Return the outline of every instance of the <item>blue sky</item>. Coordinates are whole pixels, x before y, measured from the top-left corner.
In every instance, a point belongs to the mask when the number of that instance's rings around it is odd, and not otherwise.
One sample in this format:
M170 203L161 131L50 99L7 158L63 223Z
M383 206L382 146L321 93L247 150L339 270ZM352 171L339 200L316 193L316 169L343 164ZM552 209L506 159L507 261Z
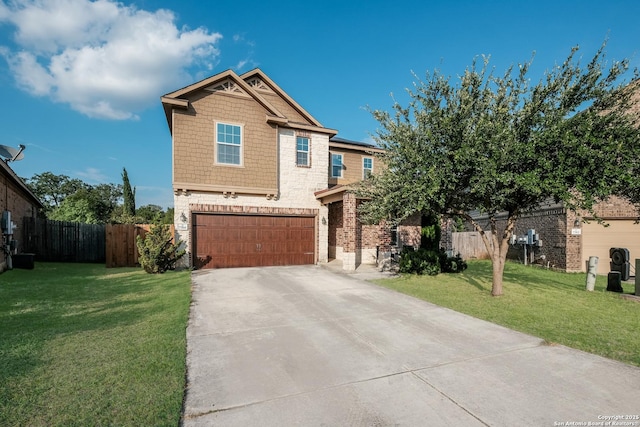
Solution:
M173 205L171 185L171 140L159 98L164 94L228 69L241 73L259 67L326 127L337 129L340 137L368 142L378 126L366 108L390 110L394 99L406 103L405 89L413 84L413 72L422 77L435 68L455 78L479 55L491 55L491 63L499 72L536 54L530 76L536 82L546 70L565 59L572 46L579 45L586 62L608 36L607 57L610 61L629 58L633 67L640 67L640 1L615 1L414 1L245 1L241 2L146 0L131 2L73 0L0 0L0 96L3 101L0 119L0 144L12 146L26 145L24 160L9 164L19 176L28 177L47 171L81 179L89 184L121 183L122 167L126 168L132 185L137 188L136 205L156 204L166 208Z

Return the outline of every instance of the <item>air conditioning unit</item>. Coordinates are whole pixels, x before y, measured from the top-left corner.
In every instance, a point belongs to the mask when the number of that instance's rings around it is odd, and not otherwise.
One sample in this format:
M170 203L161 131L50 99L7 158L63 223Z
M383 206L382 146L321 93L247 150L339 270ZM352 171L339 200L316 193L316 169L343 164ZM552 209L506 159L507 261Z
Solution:
M613 272L620 272L621 280L625 281L629 280L630 274L630 256L628 248L610 248L610 270Z

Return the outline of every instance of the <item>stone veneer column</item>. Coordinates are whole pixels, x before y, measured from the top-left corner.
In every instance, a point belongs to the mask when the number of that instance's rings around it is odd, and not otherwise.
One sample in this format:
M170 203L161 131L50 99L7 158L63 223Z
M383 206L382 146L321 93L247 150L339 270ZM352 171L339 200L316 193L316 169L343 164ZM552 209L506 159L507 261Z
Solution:
M354 271L356 268L356 229L357 225L356 214L356 198L353 193L345 192L343 199L343 231L344 235L343 256L343 269L349 271Z
M189 195L180 191L179 193L174 193L174 216L175 240L183 242L179 249L185 249L188 253L178 261L176 267L183 268L188 268L192 266L191 239L191 214L189 206ZM187 221L182 221L181 215L183 214Z
M328 247L329 223L329 210L327 206L323 206L319 209L318 230L318 263L327 263L329 259L328 258L329 251Z

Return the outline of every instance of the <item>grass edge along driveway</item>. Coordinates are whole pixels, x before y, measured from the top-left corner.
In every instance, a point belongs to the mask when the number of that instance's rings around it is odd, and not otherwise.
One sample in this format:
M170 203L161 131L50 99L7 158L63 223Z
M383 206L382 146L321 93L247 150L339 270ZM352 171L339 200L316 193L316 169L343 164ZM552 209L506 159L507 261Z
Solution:
M375 280L377 284L472 316L541 338L551 345L560 344L630 364L640 366L640 302L627 300L615 293L606 292L607 276L598 276L594 292L585 291L586 273L565 273L509 262L505 265L504 284L504 295L500 297L491 297L491 265L489 261L470 261L468 270L458 274L442 274L435 276L423 276L407 275L396 278ZM624 293L632 293L635 288L634 283L623 283Z
M11 270L0 275L0 426L44 426L133 425L174 426L179 424L185 382L186 330L190 300L190 271L170 272L160 275L151 275L138 268L122 268L106 269L103 264L36 263L34 270Z

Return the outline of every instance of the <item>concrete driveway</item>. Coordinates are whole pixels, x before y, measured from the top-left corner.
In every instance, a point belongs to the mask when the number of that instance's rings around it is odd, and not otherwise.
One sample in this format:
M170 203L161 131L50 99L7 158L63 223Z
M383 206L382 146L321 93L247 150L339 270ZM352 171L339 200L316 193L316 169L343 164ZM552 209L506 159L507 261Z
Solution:
M640 427L640 369L561 346L545 346L540 339L488 323L316 266L208 270L193 273L193 300L187 334L187 383L183 426L553 426L612 421Z

